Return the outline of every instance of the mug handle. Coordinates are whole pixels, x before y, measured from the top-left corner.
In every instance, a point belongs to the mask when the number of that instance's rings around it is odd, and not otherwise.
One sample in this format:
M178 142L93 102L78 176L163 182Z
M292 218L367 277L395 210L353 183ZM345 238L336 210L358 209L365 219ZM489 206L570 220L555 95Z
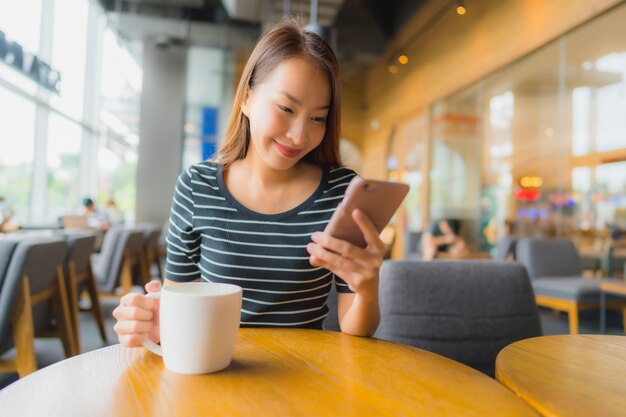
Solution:
M151 340L147 338L147 340L143 342L143 346L147 349L156 354L160 356L163 356L162 347ZM160 299L161 295L161 292L158 292L154 293L150 293L146 294L146 297L154 299Z

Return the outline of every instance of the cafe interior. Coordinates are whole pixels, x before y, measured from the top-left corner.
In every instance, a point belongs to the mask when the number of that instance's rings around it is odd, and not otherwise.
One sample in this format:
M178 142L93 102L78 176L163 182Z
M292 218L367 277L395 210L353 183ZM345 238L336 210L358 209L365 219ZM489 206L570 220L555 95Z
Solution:
M402 415L464 415L619 416L626 407L626 24L626 0L24 0L0 5L0 415ZM379 276L380 325L370 339L341 333L336 291L329 290L323 330L240 328L231 366L217 373L191 377L170 374L158 357L145 349L120 347L112 314L124 293L144 293L144 284L164 278L176 178L188 167L211 158L222 145L240 77L260 34L284 19L293 19L325 40L335 53L341 70L341 162L364 178L409 184L408 193L380 236L386 248ZM241 399L241 391L259 388L253 399ZM431 248L436 237L456 239Z

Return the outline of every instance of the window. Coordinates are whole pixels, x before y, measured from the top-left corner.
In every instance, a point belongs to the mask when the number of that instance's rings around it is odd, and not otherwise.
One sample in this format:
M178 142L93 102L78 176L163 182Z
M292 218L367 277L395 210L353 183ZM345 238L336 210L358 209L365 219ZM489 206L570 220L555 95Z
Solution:
M36 109L34 103L0 87L0 114L11 115L11 117L5 117L0 125L0 193L12 207L15 212L13 222L21 223L30 220L30 212L29 208L32 180L35 129L34 122Z

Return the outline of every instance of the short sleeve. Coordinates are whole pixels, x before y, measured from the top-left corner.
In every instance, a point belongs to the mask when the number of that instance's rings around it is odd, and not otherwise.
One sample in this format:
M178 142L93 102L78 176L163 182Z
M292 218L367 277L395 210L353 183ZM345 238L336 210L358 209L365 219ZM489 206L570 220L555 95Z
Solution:
M191 172L188 168L185 172L181 173L177 181L175 189L169 223L169 231L166 239L167 245L167 254L165 272L165 279L181 282L193 281L201 277L199 268L201 237L199 233L194 230L193 215L193 194Z
M338 293L353 293L353 292L345 281L339 277L337 275L333 274L335 285L335 287Z

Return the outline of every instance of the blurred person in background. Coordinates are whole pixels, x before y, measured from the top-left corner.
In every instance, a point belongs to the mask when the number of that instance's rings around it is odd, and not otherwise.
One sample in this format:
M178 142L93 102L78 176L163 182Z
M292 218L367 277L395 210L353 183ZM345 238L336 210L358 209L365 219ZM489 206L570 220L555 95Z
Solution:
M111 222L107 214L107 213L99 211L96 207L94 202L91 198L87 197L83 199L83 203L84 213L87 217L89 227L103 231L106 231L110 228Z
M461 223L458 219L442 219L431 222L428 228L424 233L422 237L422 259L429 260L436 258L439 252L446 252L452 255L460 255L466 252L466 243L460 235Z
M10 219L14 216L14 212L12 208L9 203L5 200L4 196L0 196L0 232L4 232L6 231L13 230L15 227L10 223Z
M113 197L110 197L107 201L105 207L105 211L108 218L110 224L119 224L123 223L123 213L119 209Z

